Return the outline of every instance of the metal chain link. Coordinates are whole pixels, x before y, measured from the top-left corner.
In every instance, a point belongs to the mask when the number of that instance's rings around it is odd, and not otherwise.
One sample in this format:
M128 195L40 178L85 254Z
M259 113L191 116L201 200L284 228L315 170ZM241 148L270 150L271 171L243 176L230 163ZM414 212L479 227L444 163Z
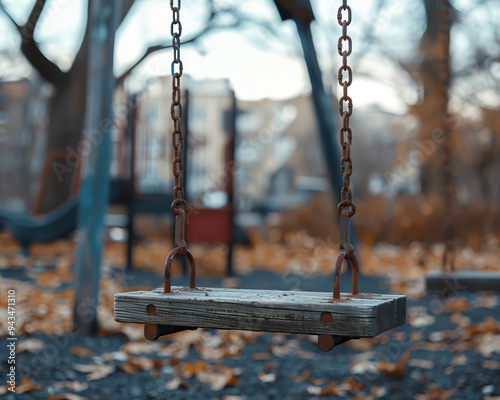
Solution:
M352 13L351 9L347 4L347 0L343 0L343 4L338 9L337 19L340 26L342 26L342 34L338 41L338 52L342 59L342 65L339 69L338 74L338 80L339 84L343 89L343 94L339 100L339 112L343 120L343 125L340 130L340 143L342 147L342 157L340 163L340 170L343 177L343 185L341 193L341 201L338 206L338 211L340 215L343 208L352 208L348 216L351 217L356 213L356 207L352 200L352 191L350 185L350 179L353 170L353 166L351 156L352 131L349 125L349 119L352 115L353 107L352 99L348 94L348 87L351 86L353 77L352 69L348 64L348 57L352 52L352 39L347 33L347 27L352 23ZM346 19L344 19L343 12L347 12ZM347 49L343 49L345 41L347 44ZM344 73L348 74L344 79ZM347 105L347 110L344 109Z
M453 231L453 218L452 213L454 198L453 174L452 170L453 156L452 145L450 136L451 130L450 122L449 103L450 69L450 40L451 18L451 6L448 0L443 0L441 4L440 13L440 18L441 28L439 34L439 41L442 53L440 63L441 81L440 90L442 125L444 135L447 139L443 145L442 171L443 175L445 209L446 209L444 232L446 247L443 255L442 266L444 272L448 260L451 271L454 270Z
M343 177L343 186L341 192L341 200L337 207L338 212L340 215L340 251L336 258L334 266L333 299L340 299L340 269L345 259L350 263L352 271L352 295L358 294L358 264L354 249L349 239L349 232L350 218L356 213L356 207L352 199L352 192L350 186L350 178L352 174L353 168L351 157L352 131L349 125L349 119L352 115L353 107L352 99L348 94L348 87L352 84L353 74L352 69L348 64L348 57L352 52L352 39L347 33L347 27L352 23L352 13L351 9L347 4L347 0L343 0L338 10L337 19L340 26L342 26L342 34L338 41L338 52L342 59L342 65L338 71L338 80L339 84L343 89L343 93L339 100L339 112L343 120L343 124L340 130L340 143L342 147L342 157L340 163L340 170ZM347 49L343 49L345 42L347 42ZM343 16L343 12L346 12L346 17ZM343 76L347 73L346 77Z
M175 214L178 207L185 207L186 204L184 198L183 178L182 174L183 168L182 160L183 134L181 124L182 115L181 94L180 79L183 72L183 65L180 56L180 38L182 31L182 26L180 20L180 16L181 0L177 0L177 5L174 7L174 0L170 0L170 6L173 14L171 26L172 45L173 51L173 60L171 65L172 83L172 93L171 116L174 128L172 135L172 144L174 151L173 168L174 182L174 202L171 206Z
M174 0L170 0L170 6L173 14L171 26L172 45L173 51L173 60L171 65L172 83L172 92L171 115L174 127L172 135L172 144L174 151L173 165L174 187L174 200L172 204L172 210L175 215L175 247L169 254L165 262L164 291L165 294L171 293L171 269L174 258L178 255L186 257L189 263L190 288L194 289L196 272L195 260L192 254L188 249L185 240L185 230L187 207L187 203L184 198L182 153L183 147L183 135L181 123L182 116L181 93L180 79L183 72L183 65L180 56L180 38L182 31L182 26L180 20L180 16L181 0L177 0L177 5L174 7Z

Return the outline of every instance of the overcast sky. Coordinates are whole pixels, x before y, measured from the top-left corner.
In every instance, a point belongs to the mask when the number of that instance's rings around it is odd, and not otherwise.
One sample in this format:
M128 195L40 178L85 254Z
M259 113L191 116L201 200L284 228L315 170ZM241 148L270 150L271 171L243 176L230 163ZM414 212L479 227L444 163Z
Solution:
M266 22L277 31L276 37L261 27L219 31L209 34L193 46L185 46L182 50L184 71L195 79L216 78L229 78L234 86L238 96L243 99L285 98L307 93L310 89L307 72L295 26L292 21L282 22L272 0L219 0L219 3L237 4L247 14ZM381 54L371 52L362 35L372 15L377 15L373 35L388 43L387 51L403 59L415 53L416 40L424 30L424 12L421 2L409 2L398 0L387 0L382 14L374 14L373 9L377 2L373 0L350 1L353 9L353 24L349 27L354 43L353 59L361 60L355 71L355 79L351 92L356 106L363 107L375 104L389 112L406 113L407 105L417 101L417 90L410 77ZM119 74L140 57L149 45L169 42L171 13L168 0L137 0L131 11L117 33L117 43L115 55L115 73ZM34 36L45 54L64 69L69 68L80 43L86 18L86 0L47 0L46 9ZM313 26L314 39L327 83L334 79L341 59L336 52L337 39L341 29L336 22L336 11L341 0L312 0L317 21ZM183 26L182 39L190 38L203 28L207 13L204 0L183 0L181 11ZM149 57L137 72L138 76L164 75L170 73L171 51L164 51ZM11 24L0 11L0 49L19 47L19 39ZM20 24L24 23L35 0L2 0L5 6ZM455 7L467 6L467 0L454 0Z

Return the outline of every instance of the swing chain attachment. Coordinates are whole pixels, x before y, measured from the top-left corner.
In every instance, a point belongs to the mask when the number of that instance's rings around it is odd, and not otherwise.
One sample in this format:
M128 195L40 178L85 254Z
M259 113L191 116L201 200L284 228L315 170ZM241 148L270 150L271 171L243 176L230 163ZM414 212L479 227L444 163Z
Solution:
M340 223L340 251L336 258L334 265L333 299L340 299L340 271L344 260L348 260L350 262L352 273L352 294L355 295L359 293L358 286L358 262L352 245L349 240L349 215L351 211L342 211Z
M170 6L173 14L171 28L173 59L171 66L172 80L172 93L171 116L173 123L172 144L174 151L174 157L172 166L174 179L174 200L171 206L172 211L175 216L175 247L169 254L165 262L165 268L164 293L171 293L171 268L174 258L178 255L186 257L189 263L190 279L190 288L195 288L195 261L193 255L188 249L185 240L185 226L187 210L187 203L184 198L182 153L183 151L183 134L181 125L182 113L180 79L183 72L183 66L180 56L180 38L182 31L182 26L180 20L180 16L181 0L177 0L177 5L174 5L174 0L170 0Z
M349 260L352 271L352 295L358 294L358 265L353 247L349 240L349 226L350 218L356 213L356 207L352 199L352 191L350 185L350 179L353 169L351 155L352 131L349 125L349 118L351 117L353 109L353 103L351 98L348 94L348 87L352 84L353 74L352 69L347 63L348 57L352 52L352 39L347 33L347 26L351 24L352 20L352 13L351 9L347 4L347 0L343 0L341 5L338 10L337 19L340 26L342 26L342 34L338 41L338 52L342 59L342 64L338 72L338 80L339 84L343 89L343 94L339 100L339 112L343 120L343 125L340 130L340 143L342 147L342 157L340 163L340 170L343 177L343 186L341 192L341 200L337 206L337 210L340 216L340 252L335 260L334 269L333 299L340 299L340 270L344 260ZM344 42L347 42L347 48L344 50ZM343 12L346 12L346 17L343 16ZM347 110L344 108L347 103Z

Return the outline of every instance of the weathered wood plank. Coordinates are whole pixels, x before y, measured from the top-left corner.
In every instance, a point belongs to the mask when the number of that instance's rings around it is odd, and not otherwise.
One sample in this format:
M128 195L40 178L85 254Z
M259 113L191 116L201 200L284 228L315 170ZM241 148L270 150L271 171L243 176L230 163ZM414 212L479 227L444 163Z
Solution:
M432 271L426 278L426 287L428 291L445 291L449 294L455 295L463 291L500 291L500 272L474 271L458 271L451 273L442 273L439 271Z
M358 295L342 294L340 300L333 300L331 293L217 288L198 288L193 290L174 286L171 294L164 294L162 289L115 294L115 320L119 322L138 323L148 323L191 327L313 334L323 334L358 337L371 337L406 323L406 297L398 295L372 294L362 294ZM324 312L330 313L333 320L329 323L324 323L319 319ZM148 315L147 305L155 305L157 315Z

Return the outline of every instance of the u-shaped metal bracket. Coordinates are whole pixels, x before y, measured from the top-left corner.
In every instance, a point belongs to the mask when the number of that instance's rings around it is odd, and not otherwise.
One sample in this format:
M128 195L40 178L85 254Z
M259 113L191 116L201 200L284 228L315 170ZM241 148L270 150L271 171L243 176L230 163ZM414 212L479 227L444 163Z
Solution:
M164 293L171 293L171 268L174 257L179 254L186 257L189 263L189 268L190 288L194 289L195 287L196 270L194 257L190 251L186 248L176 247L169 254L165 262L165 270L164 289Z
M342 250L338 255L335 261L334 270L333 295L333 299L340 299L340 272L342 264L345 259L349 260L351 266L352 272L352 294L354 295L358 294L358 265L356 257L353 251Z

